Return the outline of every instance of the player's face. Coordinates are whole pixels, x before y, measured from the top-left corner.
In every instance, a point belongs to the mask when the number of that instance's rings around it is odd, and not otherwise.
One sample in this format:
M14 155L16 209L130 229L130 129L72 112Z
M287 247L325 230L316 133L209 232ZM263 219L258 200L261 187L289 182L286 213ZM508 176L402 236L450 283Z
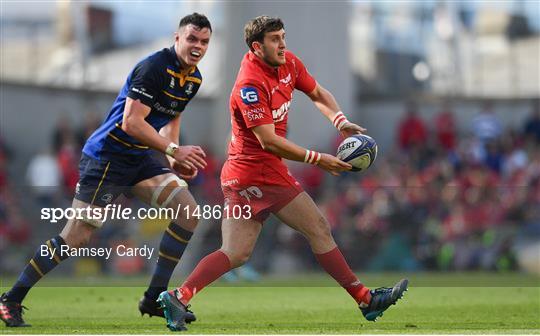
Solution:
M286 43L285 42L285 32L283 28L281 30L273 32L266 33L263 42L264 42L261 46L262 57L265 62L270 65L276 67L282 65L286 63L285 56Z
M192 24L190 24L183 27L177 32L175 34L175 47L177 55L183 65L190 67L196 66L206 53L209 43L211 35L211 31L207 28L200 29Z

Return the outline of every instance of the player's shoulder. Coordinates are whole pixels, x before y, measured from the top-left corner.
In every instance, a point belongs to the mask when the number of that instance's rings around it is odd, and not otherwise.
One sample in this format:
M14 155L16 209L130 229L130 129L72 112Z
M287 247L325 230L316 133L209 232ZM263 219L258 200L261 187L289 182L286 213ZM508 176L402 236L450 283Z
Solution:
M296 55L296 54L289 50L285 50L285 55L286 61L291 61L295 59L299 59L298 58Z
M247 72L243 73L241 71L235 82L235 86L241 88L247 87L251 87L255 88L259 90L267 91L268 89L267 84L263 76L259 76L257 72Z
M136 67L140 68L142 67L150 69L157 71L162 71L169 67L175 67L175 59L172 54L171 48L164 48L151 54L146 57L139 62Z
M286 65L290 67L291 66L296 68L298 66L303 64L302 60L294 53L292 51L286 50L285 53Z

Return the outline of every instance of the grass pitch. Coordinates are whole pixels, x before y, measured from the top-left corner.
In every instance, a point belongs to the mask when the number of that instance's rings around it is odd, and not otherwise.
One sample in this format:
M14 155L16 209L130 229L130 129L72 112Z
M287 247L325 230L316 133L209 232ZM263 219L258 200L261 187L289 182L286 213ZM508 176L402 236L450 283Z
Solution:
M416 287L413 278L406 296L396 305L390 308L379 321L374 323L366 321L346 292L326 280L317 283L318 287L291 287L295 281L279 284L265 281L257 285L212 286L206 289L191 302L199 320L191 325L187 333L194 334L329 334L390 333L397 334L408 333L459 334L484 333L540 334L540 288L536 279L526 283L518 283L521 287L487 287L479 285L477 277L471 277L469 282L478 287L425 286L433 278L433 284L439 276L422 275L421 287ZM144 291L144 287L47 287L43 285L32 290L24 304L30 308L24 315L27 322L32 324L31 328L6 328L0 325L0 334L170 334L162 318L141 318L137 308L138 300ZM452 278L465 282L469 276L444 275L447 283L452 283ZM381 284L365 281L369 285L376 286ZM394 275L387 279L398 280ZM301 279L295 283L305 284Z

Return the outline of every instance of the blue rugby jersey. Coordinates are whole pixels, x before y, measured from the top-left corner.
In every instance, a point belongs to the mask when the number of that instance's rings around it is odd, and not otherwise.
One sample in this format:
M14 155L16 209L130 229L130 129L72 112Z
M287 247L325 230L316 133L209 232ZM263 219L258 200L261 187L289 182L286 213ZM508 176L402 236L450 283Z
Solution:
M158 131L181 113L189 102L196 94L202 82L202 77L197 67L184 70L180 69L180 64L173 46L157 52L144 59L136 65L129 75L106 118L99 128L92 134L86 142L82 153L99 160L103 155L119 154L126 155L137 155L146 154L149 148L124 132L121 128L126 98L138 99L144 104L152 108L150 113L145 120Z

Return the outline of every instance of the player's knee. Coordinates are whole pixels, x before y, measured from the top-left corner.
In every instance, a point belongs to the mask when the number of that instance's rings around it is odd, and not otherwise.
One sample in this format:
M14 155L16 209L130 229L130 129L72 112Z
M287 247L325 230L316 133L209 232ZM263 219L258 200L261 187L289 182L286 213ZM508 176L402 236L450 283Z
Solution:
M81 220L75 220L68 230L63 230L62 235L67 245L71 248L77 248L85 246L89 244L91 237L92 233L92 229L88 228L88 224Z
M175 200L170 206L170 208L174 214L172 221L184 229L193 232L196 228L199 222L199 217L195 211L197 204L195 203L182 204L179 200ZM179 209L179 211L175 210Z
M162 181L160 185L155 187L153 191L151 201L151 205L157 208L172 208L175 212L177 208L174 206L179 204L179 196L183 191L187 189L187 183L175 175L172 174ZM181 204L182 208L187 204Z

